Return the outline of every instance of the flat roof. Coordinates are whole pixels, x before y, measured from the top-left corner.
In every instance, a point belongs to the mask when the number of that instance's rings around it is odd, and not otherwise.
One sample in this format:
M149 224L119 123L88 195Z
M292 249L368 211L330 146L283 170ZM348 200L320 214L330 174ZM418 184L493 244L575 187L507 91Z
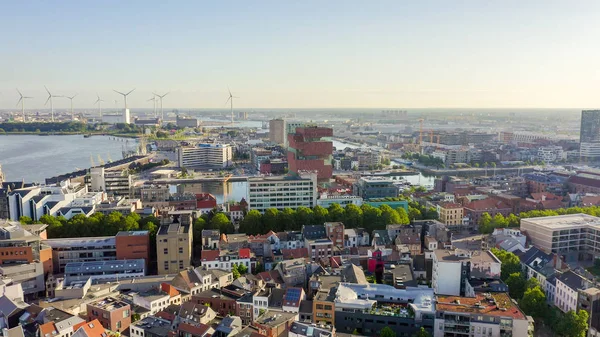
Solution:
M554 230L579 228L587 226L592 226L600 228L600 218L582 213L572 214L553 216L545 217L529 218L525 218L520 221L524 222L545 227L549 229L556 229Z
M514 319L526 319L526 316L512 300L507 293L490 293L484 294L480 293L476 293L474 297L446 296L440 295L436 296L436 309L440 311L466 313L493 316L506 317L510 317Z
M442 249L438 249L434 251L436 256L438 260L446 262L462 262L466 260L476 261L481 262L492 262L501 263L490 251L479 250L471 251L459 249L451 250Z

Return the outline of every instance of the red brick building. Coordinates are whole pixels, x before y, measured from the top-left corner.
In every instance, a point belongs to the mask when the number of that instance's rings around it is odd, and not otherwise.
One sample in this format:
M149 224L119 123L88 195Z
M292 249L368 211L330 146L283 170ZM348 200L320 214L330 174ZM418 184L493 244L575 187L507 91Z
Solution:
M478 227L481 216L485 213L488 213L492 217L499 213L506 217L511 213L512 207L508 205L502 201L496 199L488 198L481 200L476 200L469 203L464 206L465 216L469 217L470 221L469 222L470 226Z
M298 127L294 133L288 135L288 165L291 172L297 173L300 171L318 171L317 179L331 179L333 170L332 162L333 144L331 141L325 141L321 138L334 136L332 128L314 127Z
M217 207L217 202L216 197L209 193L202 193L200 194L196 194L196 208L199 209L212 209L216 207Z
M326 222L325 225L326 233L328 238L332 240L333 246L343 248L344 246L344 224L340 222Z
M149 255L149 231L121 231L115 236L116 248L116 260L139 259L144 259L146 262L146 268L148 267Z
M112 331L121 332L128 330L131 323L131 308L129 304L111 297L109 297L98 301L87 304L87 320L90 321L97 319L101 323L104 328Z

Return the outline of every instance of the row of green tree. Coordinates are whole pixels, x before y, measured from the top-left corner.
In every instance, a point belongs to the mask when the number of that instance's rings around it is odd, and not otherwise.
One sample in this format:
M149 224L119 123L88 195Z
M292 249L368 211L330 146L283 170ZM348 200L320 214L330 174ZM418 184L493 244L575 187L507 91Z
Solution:
M543 217L582 213L594 216L600 216L600 206L590 206L588 207L578 207L562 208L554 210L533 210L525 212L522 212L517 216L511 213L506 217L498 213L493 217L488 213L483 213L479 221L479 228L481 233L486 234L492 233L495 228L516 227L520 227L520 219L524 218Z
M517 300L521 309L524 313L533 317L539 322L543 320L548 325L555 335L561 336L585 337L588 326L588 321L589 315L585 310L571 311L563 313L555 307L549 307L545 293L536 278L527 279L525 274L522 269L519 258L513 253L497 249L492 247L492 253L502 262L501 271L501 279L505 282L509 289L509 294L512 298Z
M411 220L424 218L420 209L413 209L413 217L402 207L394 209L388 205L383 205L376 207L366 204L359 206L351 204L343 208L338 204L333 204L327 208L316 206L312 208L300 207L295 210L287 208L280 211L274 208L267 209L263 214L255 210L249 211L241 222L239 231L245 233L253 235L266 233L270 231L299 230L305 225L315 225L327 222L343 222L346 228L364 228L368 231L383 229L389 224L409 224ZM425 210L424 214L433 218L437 218L437 213Z
M19 122L7 122L5 123L0 123L0 129L1 129L7 132L33 132L37 133L44 132L42 133L51 132L84 132L89 131L87 124L79 122L25 122L27 123Z

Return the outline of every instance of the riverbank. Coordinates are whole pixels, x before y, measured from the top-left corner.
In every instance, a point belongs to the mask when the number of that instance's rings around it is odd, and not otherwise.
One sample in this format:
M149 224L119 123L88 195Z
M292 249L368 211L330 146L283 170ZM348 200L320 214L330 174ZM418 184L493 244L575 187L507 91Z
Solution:
M9 135L27 135L50 136L67 136L80 135L85 136L83 135L98 136L110 136L124 138L129 138L136 139L141 137L141 134L125 134L121 133L99 132L20 132L6 131L4 132L0 132L0 136Z
M510 173L529 173L535 171L535 166L524 166L526 167L492 168L475 168L453 169L444 169L422 168L418 168L422 173L427 175L434 176L450 176L469 177L489 175L494 175Z

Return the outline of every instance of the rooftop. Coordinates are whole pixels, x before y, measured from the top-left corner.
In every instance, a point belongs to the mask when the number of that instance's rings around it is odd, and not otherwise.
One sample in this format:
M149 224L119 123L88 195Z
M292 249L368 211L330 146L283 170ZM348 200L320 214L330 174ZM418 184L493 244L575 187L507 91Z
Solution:
M600 218L593 216L581 213L577 214L570 214L554 216L533 218L528 218L522 219L522 223L523 222L545 227L551 229L555 230L568 229L572 229L590 226L598 227L600 230Z
M159 318L150 316L136 322L131 324L131 325L135 327L159 336L168 336L171 330L170 323L169 321Z
M475 297L446 296L436 295L436 307L438 311L466 313L473 314L480 314L492 316L509 317L516 319L526 319L524 314L517 305L513 303L511 299L507 293L477 293Z
M276 327L288 321L295 319L297 313L286 312L272 311L268 311L256 319L256 323L261 325L265 325L271 327Z
M111 311L122 308L130 305L125 302L121 301L111 297L107 297L107 298L94 302L93 302L88 305L93 306L102 309L102 310Z

